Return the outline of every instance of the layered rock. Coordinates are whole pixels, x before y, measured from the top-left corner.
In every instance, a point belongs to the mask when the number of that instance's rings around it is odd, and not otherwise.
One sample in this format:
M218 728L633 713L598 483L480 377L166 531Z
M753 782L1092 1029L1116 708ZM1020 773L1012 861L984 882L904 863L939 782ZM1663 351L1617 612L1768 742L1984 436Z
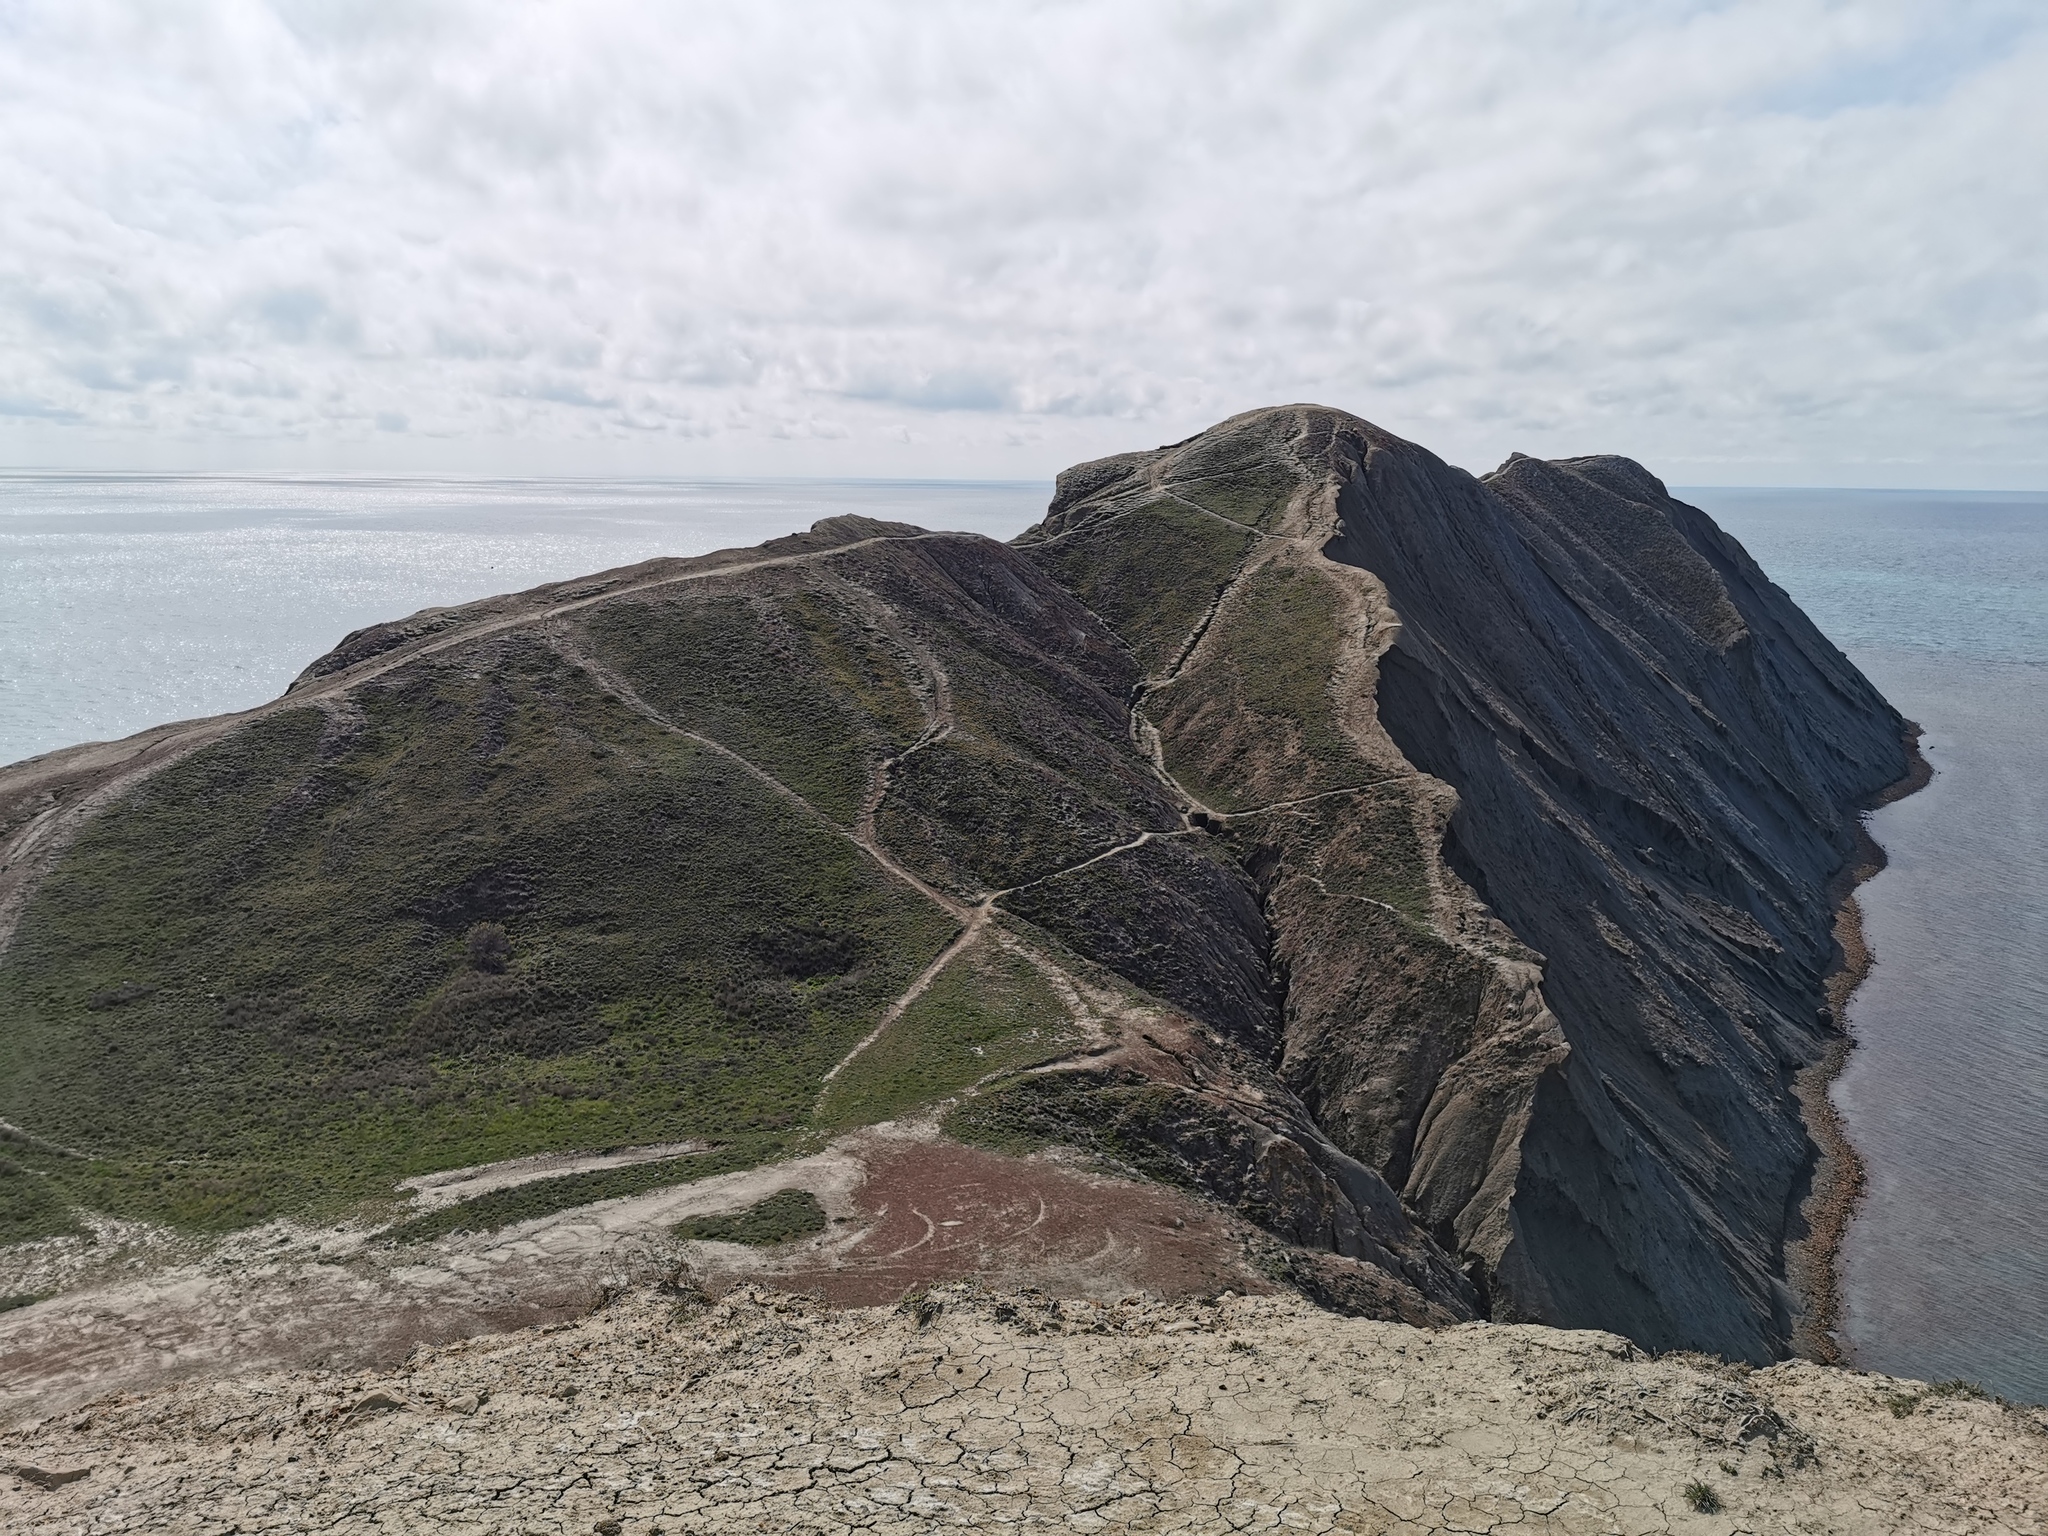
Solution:
M1313 407L1246 415L1178 446L1070 470L1045 522L1021 542L1114 624L1149 670L1141 709L1161 759L1260 880L1283 997L1278 1072L1338 1145L1383 1173L1425 1227L1469 1260L1496 1317L1615 1328L1655 1347L1689 1346L1760 1361L1785 1352L1792 1322L1782 1251L1813 1152L1789 1085L1835 1029L1822 1007L1822 980L1833 960L1831 883L1851 855L1856 808L1906 772L1905 723L1729 537L1626 459L1514 460L1481 481L1360 420ZM1215 594L1195 643L1176 653L1153 639L1161 606L1188 603L1190 586ZM1130 574L1161 547L1199 575L1158 599Z

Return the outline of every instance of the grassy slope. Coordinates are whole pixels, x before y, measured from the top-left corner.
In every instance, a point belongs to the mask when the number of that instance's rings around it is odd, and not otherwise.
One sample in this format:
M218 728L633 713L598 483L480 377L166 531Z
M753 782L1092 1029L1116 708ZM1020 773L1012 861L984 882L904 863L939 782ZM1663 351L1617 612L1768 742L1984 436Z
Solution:
M1124 639L1148 673L1163 672L1237 568L1256 536L1167 498L1159 498L1117 519L1030 548L1032 559L1081 598Z
M994 1073L1026 1067L1055 1058L1074 1043L1065 1008L1035 966L1021 955L985 939L958 957L889 1029L843 1071L827 1091L817 1117L822 1128L836 1130L887 1119L952 1095Z
M1336 595L1322 576L1311 570L1277 562L1260 567L1242 582L1215 620L1200 660L1154 698L1150 710L1161 734L1168 767L1200 800L1228 812L1369 781L1373 776L1339 726L1330 688L1333 664L1341 642Z
M724 759L639 719L540 646L518 643L460 664L415 667L363 695L361 728L337 733L311 708L267 718L161 775L90 826L32 903L0 974L0 1116L95 1155L90 1165L42 1158L47 1184L101 1209L203 1226L235 1226L280 1209L327 1210L385 1190L406 1174L559 1147L782 1132L802 1123L823 1073L951 934L952 922ZM462 937L484 919L509 929L514 961L503 977L468 969Z

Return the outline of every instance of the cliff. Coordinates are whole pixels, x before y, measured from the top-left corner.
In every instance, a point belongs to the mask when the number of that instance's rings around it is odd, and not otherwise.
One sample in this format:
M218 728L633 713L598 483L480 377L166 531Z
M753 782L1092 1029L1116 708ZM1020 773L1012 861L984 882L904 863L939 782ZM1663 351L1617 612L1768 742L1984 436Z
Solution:
M1337 1309L1438 1324L1479 1316L1590 1327L1759 1362L1784 1354L1795 1315L1783 1265L1812 1153L1789 1082L1823 1050L1833 892L1862 802L1904 773L1903 723L1727 537L1627 460L1513 461L1483 482L1341 412L1294 406L1240 417L1183 444L1069 470L1043 523L1012 544L845 518L757 549L642 565L359 632L263 709L46 757L0 772L0 1244L6 1289L40 1291L88 1229L226 1233L287 1219L424 1245L460 1273L463 1233L533 1233L603 1199L672 1221L671 1189L890 1187L912 1138L920 1199L955 1202L952 1237L890 1248L887 1201L833 1207L852 1235L839 1262L878 1290L970 1275L1166 1295L1281 1284ZM439 1314L417 1337L562 1305L539 1279ZM446 1170L628 1148L476 1180L443 1204L407 1193ZM38 1316L62 1297L0 1323L27 1362ZM1119 1247L1119 1215L1144 1209L1149 1235ZM1195 1203L1169 1219L1152 1188Z

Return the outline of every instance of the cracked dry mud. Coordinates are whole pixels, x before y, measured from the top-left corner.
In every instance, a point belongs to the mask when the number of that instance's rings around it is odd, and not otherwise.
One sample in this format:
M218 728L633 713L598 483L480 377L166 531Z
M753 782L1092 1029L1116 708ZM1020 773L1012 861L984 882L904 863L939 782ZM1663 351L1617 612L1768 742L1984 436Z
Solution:
M580 1321L420 1351L402 1370L376 1374L280 1373L121 1398L0 1436L0 1459L15 1470L4 1528L48 1532L710 1532L1006 1530L1404 1532L2041 1532L2048 1499L2048 1410L2020 1409L1796 1361L1756 1372L1689 1357L1646 1358L1614 1335L1473 1324L1438 1332L1328 1315L1288 1297L1102 1304L963 1290L936 1291L924 1307L838 1311L782 1293L742 1288L715 1304L643 1289ZM1693 1507L1702 1486L1721 1507Z

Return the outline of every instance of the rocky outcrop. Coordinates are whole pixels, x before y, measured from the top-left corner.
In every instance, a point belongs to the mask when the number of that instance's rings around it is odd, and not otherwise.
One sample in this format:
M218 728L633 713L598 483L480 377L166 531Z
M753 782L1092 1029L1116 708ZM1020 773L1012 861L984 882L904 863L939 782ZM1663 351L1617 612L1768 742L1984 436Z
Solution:
M1435 1333L1324 1314L1288 1298L1104 1305L1031 1294L942 1289L905 1308L845 1311L747 1287L717 1302L636 1291L580 1322L421 1352L394 1371L277 1373L152 1393L0 1435L8 1528L54 1533L130 1530L535 1531L631 1536L659 1530L901 1533L1020 1528L1161 1532L1247 1530L1371 1533L1686 1531L2039 1533L2048 1510L2047 1414L1797 1362L1754 1373L1684 1358L1649 1360L1613 1334L1479 1327Z

